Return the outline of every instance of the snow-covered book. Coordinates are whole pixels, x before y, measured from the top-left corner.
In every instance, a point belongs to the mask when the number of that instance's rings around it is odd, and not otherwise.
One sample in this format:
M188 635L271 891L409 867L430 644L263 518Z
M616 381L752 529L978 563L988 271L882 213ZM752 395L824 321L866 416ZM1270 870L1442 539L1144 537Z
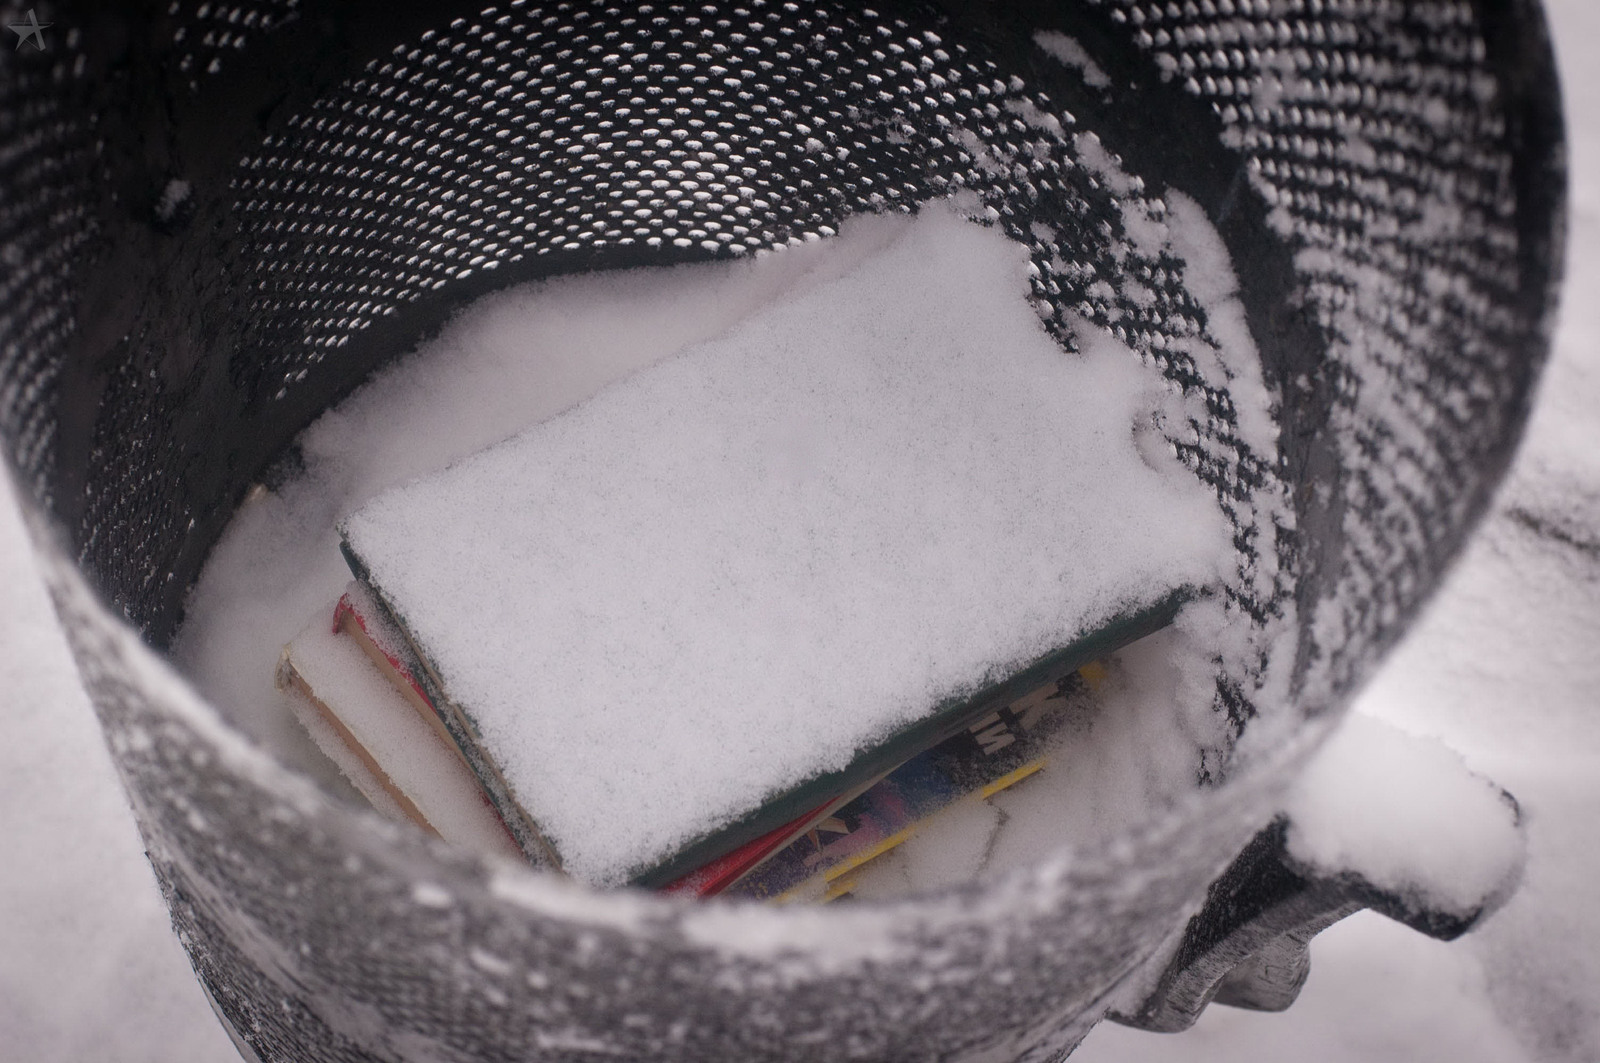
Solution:
M1023 730L1018 723L1040 691L1055 690L1096 658L1164 626L1176 611L1182 596L1175 595L1152 609L1120 620L970 698L943 704L878 744L861 750L843 769L821 771L719 829L710 830L663 861L630 874L628 883L701 898L719 894L785 851L823 821L899 776L896 793L937 773L937 784L918 789L915 813L900 827L909 826L967 792L995 781L990 767L1016 759L1016 748L999 757L968 757L974 749L985 753L1008 746ZM507 793L506 777L469 716L445 693L434 667L421 658L406 635L396 639L394 614L363 593L351 592L341 599L336 624L366 652L365 666L376 665L391 687L391 704L397 695L431 712L433 725L459 753L459 765L472 771L522 850L536 865L564 869L562 855L515 793ZM1029 734L1020 749L1033 750L1044 736ZM383 756L362 756L382 776ZM770 882L751 896L772 896ZM326 716L339 715L318 702ZM610 766L602 760L596 768L603 773Z
M339 524L346 556L410 644L439 717L530 856L595 885L663 885L867 782L1022 694L1169 622L1184 595L1212 583L1228 547L1215 500L1175 459L1148 446L1150 420L1172 404L1159 376L1105 334L1087 330L1082 352L1065 351L1030 306L1027 251L993 231L935 208L860 266L780 298L725 332L638 372L563 413L449 468L381 493Z

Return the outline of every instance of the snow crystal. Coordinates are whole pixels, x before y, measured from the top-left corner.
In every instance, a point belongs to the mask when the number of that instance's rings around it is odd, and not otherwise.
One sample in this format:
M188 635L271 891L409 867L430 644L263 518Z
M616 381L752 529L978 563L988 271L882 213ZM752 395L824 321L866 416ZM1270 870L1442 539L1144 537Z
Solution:
M1169 239L1176 254L1184 261L1183 285L1207 311L1207 330L1217 341L1216 347L1198 341L1184 344L1182 349L1197 360L1210 359L1200 372L1209 379L1223 383L1236 413L1239 438L1261 456L1277 452L1277 425L1272 413L1273 397L1264 380L1260 360L1238 292L1238 283L1226 246L1198 203L1174 189L1164 195L1169 211Z
M1018 244L931 207L899 239L849 274L761 312L723 336L662 363L504 445L379 497L345 522L346 536L500 762L511 786L580 879L611 884L816 773L844 766L855 753L943 701L1003 675L1129 609L1217 581L1231 552L1216 501L1170 456L1153 469L1134 432L1165 400L1159 377L1107 334L1072 357L1044 332L1027 298L1027 254Z
M192 187L189 181L179 179L170 179L164 187L155 207L155 211L159 220L165 223L173 220L192 194Z
M1111 80L1078 41L1058 31L1037 31L1033 37L1035 44L1042 50L1063 64L1079 71L1085 83L1092 87L1104 89L1111 87Z
M436 908L446 908L452 906L454 902L454 898L450 892L443 887L431 882L421 881L412 886L412 898L416 903L425 907Z

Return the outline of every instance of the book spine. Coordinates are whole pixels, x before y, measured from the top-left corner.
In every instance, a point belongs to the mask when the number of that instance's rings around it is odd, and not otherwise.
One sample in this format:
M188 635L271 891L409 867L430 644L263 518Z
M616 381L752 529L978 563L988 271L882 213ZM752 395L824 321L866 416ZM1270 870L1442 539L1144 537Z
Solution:
M705 898L722 893L844 805L856 799L867 789L881 780L874 779L811 810L767 835L745 844L678 879L658 888L659 892Z
M340 717L315 691L299 670L286 647L281 657L276 675L276 684L280 690L293 694L329 728L347 756L352 757L371 781L359 780L340 760L334 753L325 748L323 752L334 761L363 795L373 800L366 792L367 787L375 784L406 819L437 838L439 833L412 800L393 780L385 769L356 737Z
M1068 716L1065 708L1088 689L1084 672L1097 676L1099 665L1092 665L1035 689L1016 701L978 718L956 735L913 758L746 876L728 891L730 895L786 902L803 898L827 899L829 887L852 871L903 842L922 824L958 801L970 797L986 798L1042 769L1049 740Z
M835 803L830 802L759 838L660 888L664 894L704 898L720 894L773 854L779 851L833 810Z

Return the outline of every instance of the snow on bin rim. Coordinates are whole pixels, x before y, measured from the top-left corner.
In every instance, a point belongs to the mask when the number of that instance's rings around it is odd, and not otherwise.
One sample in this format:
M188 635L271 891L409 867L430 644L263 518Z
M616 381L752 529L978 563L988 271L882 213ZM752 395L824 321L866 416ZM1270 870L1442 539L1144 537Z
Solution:
M99 662L83 679L94 698L109 696L104 686L136 679L162 733L126 716L106 721L108 744L133 771L166 748L188 757L216 757L235 780L272 797L276 816L288 829L335 835L348 861L367 861L365 874L381 877L398 873L410 904L422 909L493 908L547 921L620 933L630 940L691 948L772 965L787 980L825 979L852 969L925 956L932 940L963 927L997 928L1009 920L1051 918L1073 908L1072 895L1087 884L1114 883L1114 894L1139 899L1151 875L1172 874L1207 882L1275 812L1294 779L1342 718L1329 712L1264 743L1247 734L1238 768L1220 785L1190 789L1120 834L1042 854L1036 863L987 880L937 888L924 895L844 906L777 907L743 898L696 899L632 889L604 891L496 854L473 854L358 805L340 800L224 720L171 663L141 640L133 628L108 612L29 499L21 506L43 578L64 632L79 659ZM1175 853L1207 851L1219 862L1210 871L1187 868ZM163 844L149 852L157 862L184 858ZM209 821L190 813L184 825L202 833L212 830Z

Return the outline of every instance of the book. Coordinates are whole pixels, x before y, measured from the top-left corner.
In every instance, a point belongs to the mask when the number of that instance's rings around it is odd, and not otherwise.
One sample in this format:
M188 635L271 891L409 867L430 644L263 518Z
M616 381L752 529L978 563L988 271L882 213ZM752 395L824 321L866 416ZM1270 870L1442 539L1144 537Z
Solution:
M1031 731L1038 714L1037 701L1073 682L1078 672L1116 649L1167 626L1187 595L1176 591L1154 606L1123 616L1067 646L1044 655L1002 681L984 686L976 695L948 700L855 756L841 768L819 772L799 785L778 793L733 822L710 831L653 865L633 873L626 884L704 898L724 891L843 807L899 773L898 787L908 786L917 771L927 790L914 790L918 800L907 824L930 813L936 794L952 798L968 791L974 770L988 782L989 766L1009 762L1038 743L1025 741L1005 757L991 756ZM338 624L354 638L410 702L458 752L528 860L536 867L562 870L561 855L517 797L470 716L444 693L441 681L385 603L358 579L356 589L341 598ZM975 748L983 754L974 765L962 763ZM353 571L361 571L359 560L347 553Z
M382 617L376 602L358 582L352 582L335 605L331 624L315 622L283 648L277 685L295 694L296 714L318 745L378 810L454 842L507 855L519 853L510 832L447 737L417 674L416 659ZM851 892L856 870L896 847L958 800L989 798L1045 767L1044 748L1065 719L1066 707L1100 684L1104 666L1094 662L1025 693L880 778L817 806L796 819L660 887L664 893L704 898L722 893L782 903L834 900Z
M282 649L275 682L288 696L295 715L317 745L376 810L392 819L411 822L437 837L471 848L515 858L522 852L452 744L442 741L429 720L409 705L394 684L389 669L378 669L348 632L350 611L341 607L330 624L326 616L308 626Z
M837 808L848 802L848 796L842 796L809 811L763 836L740 846L679 878L659 887L662 893L704 898L720 894L824 820Z
M800 901L830 901L850 891L852 873L906 841L923 826L961 800L989 798L1042 770L1048 762L1048 746L1069 715L1067 708L1102 680L1104 667L1095 661L1074 672L1046 683L968 725L964 730L914 757L806 831L727 888L728 894L785 904Z

